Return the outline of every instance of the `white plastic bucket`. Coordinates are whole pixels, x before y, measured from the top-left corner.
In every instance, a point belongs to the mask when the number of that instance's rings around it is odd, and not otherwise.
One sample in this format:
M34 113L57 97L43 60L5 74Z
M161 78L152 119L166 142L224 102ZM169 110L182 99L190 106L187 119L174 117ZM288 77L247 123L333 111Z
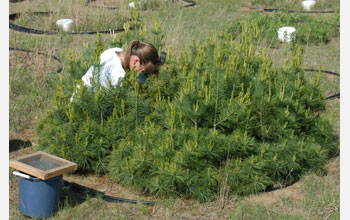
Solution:
M129 2L129 7L134 8L135 8L135 2L131 2L130 4Z
M289 42L293 40L294 38L295 40L295 33L296 29L293 27L283 27L278 30L278 39L283 42Z
M65 31L69 31L73 23L73 20L71 19L61 19L57 21L56 22L56 26L57 24L58 28L60 28Z
M304 9L310 11L308 10L312 10L310 9L315 5L316 1L312 0L306 0L302 2L302 5Z
M146 0L142 1L141 0L137 1L138 3L138 5L139 8L143 5L141 4L146 2ZM134 8L135 8L136 4L136 2L131 2L130 4L129 2L129 7Z

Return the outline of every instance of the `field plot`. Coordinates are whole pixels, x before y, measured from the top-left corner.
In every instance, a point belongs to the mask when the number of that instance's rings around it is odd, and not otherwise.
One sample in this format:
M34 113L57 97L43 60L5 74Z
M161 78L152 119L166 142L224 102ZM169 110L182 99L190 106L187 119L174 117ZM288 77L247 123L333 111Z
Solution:
M9 82L10 112L9 119L10 159L42 150L77 163L79 171L62 176L65 181L57 212L51 219L340 219L339 163L340 107L340 0L319 0L310 11L304 10L300 1L242 0L199 0L187 7L193 1L169 0L145 0L133 2L129 0L25 0L9 3L10 23L30 29L51 31L51 34L35 34L9 29L9 45L11 49L9 53ZM76 84L104 49L111 47L124 47L133 39L151 42L161 51L166 51L168 56L158 78L152 78L147 85L148 94L127 79L135 89L124 87L109 94L102 90L95 94L88 91L83 94L83 102L67 103ZM19 212L18 195L18 177L14 176L10 167L9 186L10 219L29 219ZM277 30L285 26L296 27L295 40L290 43L278 41ZM57 28L56 20L70 18L75 22L68 33ZM97 32L106 30L103 34L72 34L72 32ZM120 28L124 31L118 32L109 31Z
M77 5L70 1L66 1L59 5L48 7L43 7L42 11L31 11L29 8L28 11L22 12L18 12L14 13L11 20L13 24L24 27L38 30L42 30L54 32L60 31L56 24L56 21L67 18L75 20L70 31L75 32L79 32L111 30L121 28L126 21L125 14L125 10L111 11L107 9L99 8L101 9L91 8L84 6L87 9L83 11L77 9ZM99 12L102 10L106 11L103 13ZM66 5L71 5L67 9Z

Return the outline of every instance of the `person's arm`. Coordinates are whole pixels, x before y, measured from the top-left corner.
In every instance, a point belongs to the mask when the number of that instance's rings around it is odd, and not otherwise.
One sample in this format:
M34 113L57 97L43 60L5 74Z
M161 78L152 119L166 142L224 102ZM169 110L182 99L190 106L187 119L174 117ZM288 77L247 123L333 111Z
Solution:
M81 78L84 83L85 86L90 87L91 87L91 84L90 79L93 75L94 70L94 66L92 65L83 77ZM77 88L74 90L72 95L70 99L70 102L72 102L75 97L76 99L76 97L78 93L78 89L79 91L80 87L81 86L77 85Z
M85 86L91 87L91 83L90 80L92 76L93 78L94 66L91 66L84 76L82 78L83 81Z

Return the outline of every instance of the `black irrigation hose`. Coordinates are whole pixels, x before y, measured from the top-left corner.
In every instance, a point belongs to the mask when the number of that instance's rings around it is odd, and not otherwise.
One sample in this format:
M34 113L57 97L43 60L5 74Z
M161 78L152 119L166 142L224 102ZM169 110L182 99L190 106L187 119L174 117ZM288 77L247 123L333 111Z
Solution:
M9 28L12 29L16 31L28 33L35 34L56 34L57 32L48 31L44 30L37 30L20 26L12 23L11 21L13 21L18 18L20 17L21 13L13 13L9 15ZM33 14L40 15L47 15L53 13L51 12L33 12Z
M324 11L310 11L294 10L290 10L274 8L266 8L262 9L258 8L254 8L250 7L249 9L262 11L267 12L275 12L279 11L293 13L334 13L336 12L332 10Z
M340 76L340 74L335 72L324 70L310 69L304 69L304 71L311 71L316 72L321 71L319 72L327 73L333 75Z
M319 71L325 73L327 73L333 75L341 77L340 76L340 74L338 73L326 70L309 69L304 69L304 71L308 71L319 72ZM340 98L340 92L338 92L325 98L326 100L329 99L336 98Z
M327 101L327 99L340 98L340 92L338 92L325 98Z
M22 2L26 0L9 0L9 2L14 3Z
M110 202L114 202L116 203L121 202L137 204L142 204L146 205L151 206L155 205L157 202L151 201L146 201L134 200L117 197L110 196L106 195L102 192L97 191L78 184L66 181L64 181L64 186L68 187L73 190L79 193L85 193L90 194L94 196L101 195L103 200Z
M197 4L196 3L196 2L192 0L181 0L187 3L190 3L184 6L185 7L191 7Z
M36 53L41 55L50 56L50 55L47 54L42 52L36 52L32 50L30 50L18 48L9 47L9 50L21 51L29 53ZM63 69L61 60L55 56L51 56L52 58L60 63L62 65L55 71L58 73L60 73Z
M12 23L11 20L14 20L20 16L20 13L14 13L9 15L9 28L13 30L26 33L33 34L44 35L42 34L53 35L58 34L59 32L44 30L39 30L25 27L17 25ZM96 31L76 32L66 32L69 34L88 34L107 33L116 33L125 31L125 29L123 28L117 28L119 29L115 29ZM53 12L51 12L32 12L35 14L49 14Z

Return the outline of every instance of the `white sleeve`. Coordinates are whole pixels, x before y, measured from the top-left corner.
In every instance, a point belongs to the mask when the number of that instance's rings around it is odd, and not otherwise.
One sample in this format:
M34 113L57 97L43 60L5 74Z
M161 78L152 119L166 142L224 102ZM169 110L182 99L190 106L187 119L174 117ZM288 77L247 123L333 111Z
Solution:
M76 90L74 90L72 95L70 99L70 103L72 103L73 100L77 97L78 91L80 88L79 84L78 86L77 84Z
M84 76L82 78L83 81L85 86L91 87L91 85L90 78L93 77L94 67L95 66L91 66Z

